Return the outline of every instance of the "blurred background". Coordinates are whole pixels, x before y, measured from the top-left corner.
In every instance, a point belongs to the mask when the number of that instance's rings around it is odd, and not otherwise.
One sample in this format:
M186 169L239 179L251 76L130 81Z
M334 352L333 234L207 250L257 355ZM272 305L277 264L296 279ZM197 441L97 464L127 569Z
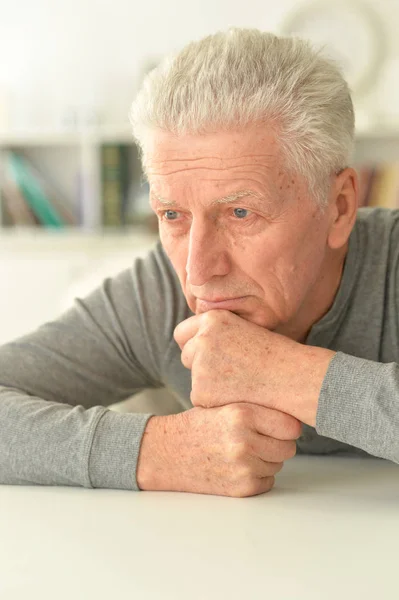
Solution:
M68 308L75 296L86 294L106 277L130 265L135 256L145 253L157 239L157 231L148 209L148 189L142 177L137 150L131 139L127 112L145 73L166 53L180 49L185 43L229 26L254 27L278 33L302 35L318 45L325 44L325 52L340 62L350 83L357 112L356 164L362 181L361 204L397 207L399 199L399 0L303 2L299 0L202 0L198 2L149 0L142 2L131 0L0 0L0 156L0 344L29 331Z

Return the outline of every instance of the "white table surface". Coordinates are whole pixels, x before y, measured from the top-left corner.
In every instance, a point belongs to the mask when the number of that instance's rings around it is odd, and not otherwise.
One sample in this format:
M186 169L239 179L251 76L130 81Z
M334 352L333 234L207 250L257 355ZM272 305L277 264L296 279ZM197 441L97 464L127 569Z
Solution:
M399 467L391 462L373 458L297 456L284 464L272 492L244 499L195 494L163 492L136 492L60 487L25 486L0 486L0 600L137 600L141 599L180 600L270 599L277 600L375 599L386 600L399 599Z

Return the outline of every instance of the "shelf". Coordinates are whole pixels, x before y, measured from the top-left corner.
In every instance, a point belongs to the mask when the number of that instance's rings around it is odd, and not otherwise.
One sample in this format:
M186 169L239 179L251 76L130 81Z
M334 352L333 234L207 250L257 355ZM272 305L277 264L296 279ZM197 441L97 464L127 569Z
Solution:
M146 248L155 244L159 239L158 235L150 232L143 227L131 226L121 230L116 228L102 229L95 231L86 231L81 228L73 227L67 229L57 230L29 227L20 227L0 228L0 246L1 254L8 250L14 253L23 252L28 248L36 250L44 250L49 253L61 251L65 249L81 252L97 247L105 248L111 251L119 251L134 250L138 248Z

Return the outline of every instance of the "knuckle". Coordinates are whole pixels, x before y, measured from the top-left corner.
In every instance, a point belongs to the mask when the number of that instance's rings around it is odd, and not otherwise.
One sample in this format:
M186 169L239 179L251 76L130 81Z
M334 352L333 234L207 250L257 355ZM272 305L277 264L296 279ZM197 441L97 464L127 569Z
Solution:
M296 455L297 448L296 443L295 441L289 441L291 442L287 442L287 444L285 452L285 456L287 459L292 458Z
M190 395L190 400L194 406L212 407L216 404L214 395L206 384L206 380L202 378L200 373L192 375L192 385Z
M239 403L237 404L232 404L226 405L226 411L228 415L230 422L233 426L242 426L246 421L248 417L249 413L248 407L243 403Z
M263 483L263 487L262 492L266 492L271 490L273 487L275 483L275 478L276 477L272 476L265 479Z
M299 420L295 419L294 418L292 422L292 426L291 430L293 439L297 439L301 436L302 432L302 424Z
M233 496L235 497L242 498L252 496L257 494L258 493L259 483L255 482L246 482L236 486L233 491Z
M289 415L283 415L282 426L284 429L286 434L289 439L295 439L299 438L302 432L302 426L301 422L296 419L296 418Z
M285 441L277 440L271 440L267 448L267 454L265 454L263 459L269 461L273 463L281 463L288 459L292 458L296 453L296 442L289 440Z
M224 309L220 310L219 308L217 318L218 316L218 322L225 324L226 324L232 320L232 313L229 311Z
M218 311L214 310L212 312L212 310L206 312L203 317L203 321L206 326L207 326L213 325L219 321Z
M276 463L273 463L271 470L271 474L274 475L281 471L284 465L284 462L280 462Z
M231 319L231 312L226 310L220 309L208 311L204 314L203 321L206 327L212 326L213 327L219 325L228 323Z
M250 464L246 463L245 463L241 465L237 471L237 480L241 482L243 481L250 480L255 477L254 469L253 468Z
M183 348L183 349L181 353L181 361L184 367L188 368L189 362L189 355L187 345Z
M254 496L271 490L274 485L275 481L274 475L266 478L258 479L254 479L241 484L234 489L233 493L234 497L241 497L239 498Z
M190 400L193 406L195 407L199 404L198 397L198 396L195 390L193 388L190 393Z
M241 441L235 443L231 445L229 453L230 457L230 458L233 462L237 462L240 461L248 455L249 448L247 443L245 441Z
M207 350L208 341L207 336L207 331L202 331L204 332L199 333L196 338L196 356L197 356L201 353Z

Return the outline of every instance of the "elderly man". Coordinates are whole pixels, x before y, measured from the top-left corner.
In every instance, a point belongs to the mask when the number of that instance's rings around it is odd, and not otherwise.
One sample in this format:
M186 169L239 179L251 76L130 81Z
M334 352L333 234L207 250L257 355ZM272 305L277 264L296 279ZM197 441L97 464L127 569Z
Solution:
M178 55L168 58L148 75L132 107L131 121L150 186L150 203L159 218L160 242L148 256L104 283L86 298L76 300L73 308L34 332L1 347L0 353L0 482L4 483L37 483L152 490L172 490L246 497L270 490L284 462L297 452L316 453L354 452L399 461L399 342L397 316L398 211L357 209L358 186L356 172L349 166L354 134L354 115L348 87L336 67L300 40L281 38L255 30L231 29L189 44ZM182 411L175 415L119 414L105 407L148 387L167 387L179 395Z

